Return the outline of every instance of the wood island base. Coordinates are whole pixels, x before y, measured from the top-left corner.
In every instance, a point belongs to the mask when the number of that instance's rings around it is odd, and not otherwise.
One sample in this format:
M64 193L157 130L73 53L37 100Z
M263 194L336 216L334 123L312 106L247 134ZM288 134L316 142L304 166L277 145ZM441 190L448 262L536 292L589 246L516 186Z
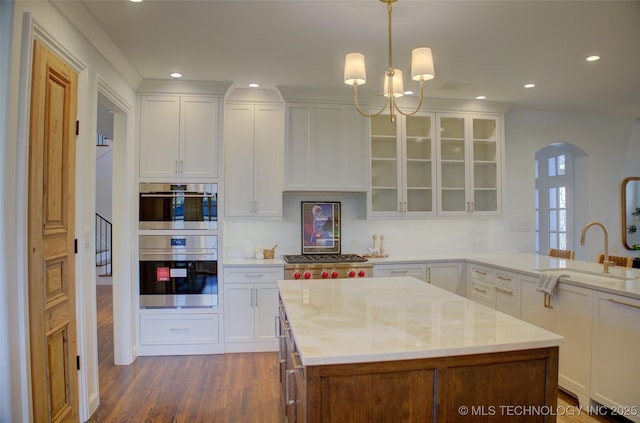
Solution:
M289 372L282 371L285 418L288 422L361 422L366 423L399 422L405 423L482 421L499 422L556 422L558 383L558 346L529 350L420 359L332 365L300 366L295 358L288 363Z

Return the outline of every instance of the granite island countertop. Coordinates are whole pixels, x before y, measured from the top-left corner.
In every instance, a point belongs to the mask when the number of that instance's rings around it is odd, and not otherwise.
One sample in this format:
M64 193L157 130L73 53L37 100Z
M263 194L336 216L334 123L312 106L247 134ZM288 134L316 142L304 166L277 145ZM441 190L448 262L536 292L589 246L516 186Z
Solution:
M278 282L281 296L303 365L318 365L356 363L479 354L560 346L563 337L411 277L380 277L382 278L318 280L282 280Z

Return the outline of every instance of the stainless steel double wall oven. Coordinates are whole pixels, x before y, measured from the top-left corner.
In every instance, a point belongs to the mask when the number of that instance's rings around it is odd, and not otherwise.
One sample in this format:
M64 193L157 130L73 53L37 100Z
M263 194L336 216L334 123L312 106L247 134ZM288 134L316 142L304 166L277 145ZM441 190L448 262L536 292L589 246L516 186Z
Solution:
M140 187L139 200L139 278L140 308L218 308L218 266L217 205L217 184L158 184L141 183Z

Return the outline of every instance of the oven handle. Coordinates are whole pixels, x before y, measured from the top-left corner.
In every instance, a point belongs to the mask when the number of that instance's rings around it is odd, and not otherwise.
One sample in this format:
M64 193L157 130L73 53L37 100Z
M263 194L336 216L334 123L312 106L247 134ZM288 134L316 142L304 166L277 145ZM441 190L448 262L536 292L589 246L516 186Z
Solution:
M188 253L184 252L162 253L142 253L141 251L140 256L141 262L143 258L147 261L159 261L174 260L181 261L185 260L198 261L217 261L217 254L207 253Z
M214 198L214 195L209 193L199 194L190 194L174 193L154 194L140 193L140 196L146 198L179 198L177 197L184 198Z

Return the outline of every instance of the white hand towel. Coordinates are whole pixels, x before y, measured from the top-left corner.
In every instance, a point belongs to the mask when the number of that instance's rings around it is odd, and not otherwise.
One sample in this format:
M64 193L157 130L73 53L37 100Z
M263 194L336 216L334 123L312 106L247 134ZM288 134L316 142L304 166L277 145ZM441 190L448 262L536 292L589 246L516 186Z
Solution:
M540 275L537 287L537 291L544 292L552 296L559 278L567 278L571 275L566 274L561 271L543 271Z

